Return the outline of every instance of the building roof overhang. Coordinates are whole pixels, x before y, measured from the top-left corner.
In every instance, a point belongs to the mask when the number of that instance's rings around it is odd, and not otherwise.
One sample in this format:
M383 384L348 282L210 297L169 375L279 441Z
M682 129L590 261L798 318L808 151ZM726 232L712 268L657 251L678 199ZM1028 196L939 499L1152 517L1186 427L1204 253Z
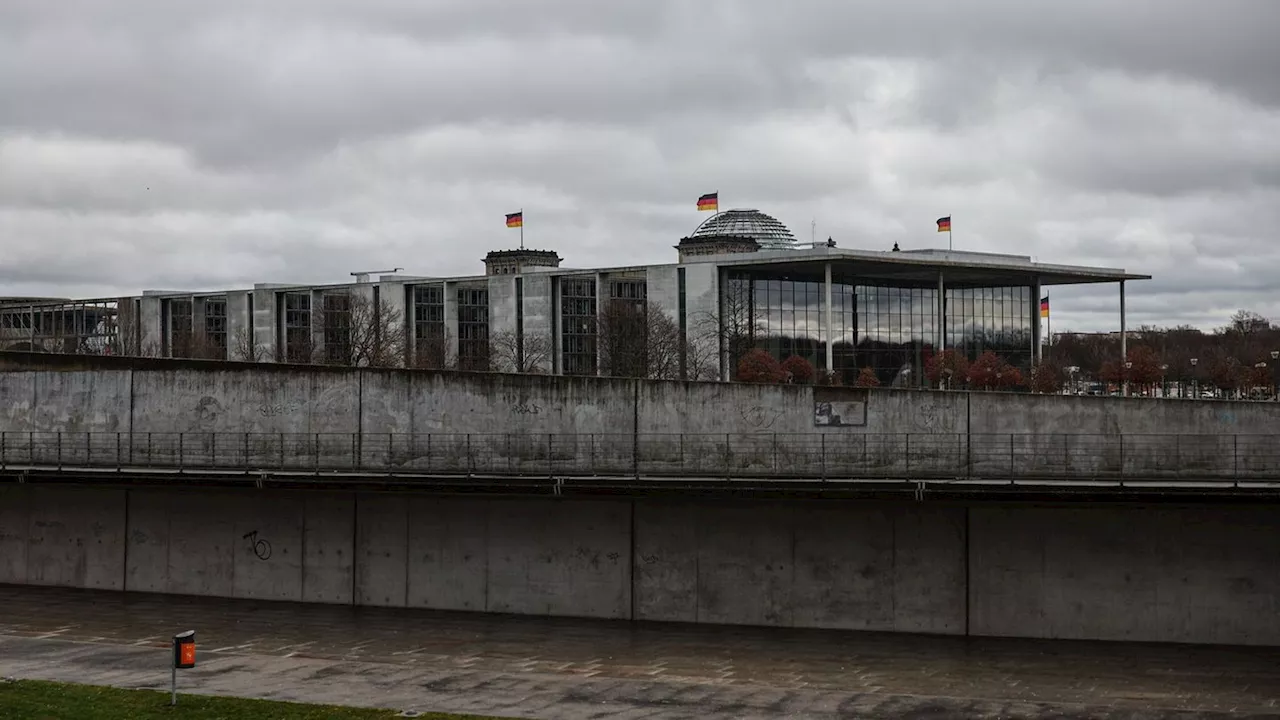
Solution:
M748 255L703 256L698 261L713 262L724 267L738 267L820 279L824 276L826 263L831 263L833 275L911 284L936 285L940 277L945 285L992 286L1029 283L1038 280L1041 286L1101 283L1152 279L1149 275L1133 274L1121 269L1036 263L1026 256L938 251L918 252L885 252L826 247L795 251L764 251Z

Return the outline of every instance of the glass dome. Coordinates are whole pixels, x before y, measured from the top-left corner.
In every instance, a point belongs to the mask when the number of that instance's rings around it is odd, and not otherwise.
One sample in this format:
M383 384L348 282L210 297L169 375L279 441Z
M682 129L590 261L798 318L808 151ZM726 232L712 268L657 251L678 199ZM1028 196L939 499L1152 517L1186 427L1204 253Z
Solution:
M741 238L745 237L755 240L762 249L789 249L795 246L796 240L788 228L776 219L771 216L754 209L733 209L715 214L702 223L689 237L694 238L733 237Z

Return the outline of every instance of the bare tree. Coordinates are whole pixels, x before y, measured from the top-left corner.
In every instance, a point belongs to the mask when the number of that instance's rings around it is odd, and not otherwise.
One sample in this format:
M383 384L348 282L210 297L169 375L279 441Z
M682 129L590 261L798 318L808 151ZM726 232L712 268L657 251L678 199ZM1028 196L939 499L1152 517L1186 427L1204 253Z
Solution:
M614 377L647 377L648 365L646 354L646 311L643 301L613 299L601 302L596 328L599 359L599 374Z
M422 369L455 369L457 365L456 355L451 354L449 350L450 343L447 329L441 327L437 330L431 331L414 339L414 351L410 360L411 367Z
M1243 335L1248 335L1268 330L1272 327L1270 321L1256 312L1244 309L1240 309L1232 315L1224 331L1239 333Z
M684 378L689 380L702 381L715 381L720 379L720 357L718 341L714 336L708 337L695 335L682 340L685 367Z
M678 324L657 303L631 300L613 299L604 304L599 315L597 330L601 374L609 376L660 379L680 378L681 358L686 349Z
M268 357L268 352L266 347L256 342L255 335L253 327L242 327L235 332L232 338L232 344L230 350L230 359L248 362L265 362Z
M492 368L500 372L509 372L531 374L539 374L547 372L550 365L552 344L548 337L526 333L521 335L513 331L505 331L494 334L490 339Z
M407 344L407 330L402 313L357 293L343 293L327 296L320 315L321 333L324 340L324 359L327 364L373 367L397 367L404 363Z
M175 331L171 339L170 355L175 358L218 360L226 359L226 348L215 343L205 334L192 332L189 328L181 331Z
M722 347L727 353L730 371L735 377L737 367L743 357L768 335L768 329L763 314L753 301L751 281L744 278L732 278L722 286L721 304L717 311L697 313L692 319L690 345L698 346L700 355L707 354L708 348L714 348L714 378L719 378L719 355Z
M153 340L144 340L140 311L131 298L118 298L116 305L116 312L110 320L109 334L111 338L106 352L114 355L140 357L157 357L161 354L159 344Z
M677 379L681 377L681 359L686 350L686 343L681 334L678 323L672 319L658 303L650 303L647 309L645 332L646 345L645 356L647 371L646 377L653 379Z

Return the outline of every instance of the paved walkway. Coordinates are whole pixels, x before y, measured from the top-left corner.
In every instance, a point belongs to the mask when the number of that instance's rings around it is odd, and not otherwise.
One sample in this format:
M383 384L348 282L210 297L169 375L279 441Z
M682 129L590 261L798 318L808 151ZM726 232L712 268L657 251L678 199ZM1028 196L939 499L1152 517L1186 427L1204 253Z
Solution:
M195 692L550 719L805 718L1280 718L1280 650L924 637L893 634L641 624L170 597L25 587L0 586L0 675L136 687L167 688L168 637L177 630L197 629L201 665L180 675L180 683Z

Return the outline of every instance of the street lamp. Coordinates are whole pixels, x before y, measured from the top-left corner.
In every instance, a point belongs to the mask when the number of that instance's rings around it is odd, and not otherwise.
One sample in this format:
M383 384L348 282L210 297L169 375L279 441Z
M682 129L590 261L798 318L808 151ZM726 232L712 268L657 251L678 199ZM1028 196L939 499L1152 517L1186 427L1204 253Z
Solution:
M1123 366L1124 370L1122 381L1122 396L1127 397L1129 396L1129 391L1130 371L1132 368L1133 363L1130 361L1126 361Z
M1270 356L1273 362L1272 367L1273 391L1273 400L1280 400L1280 380L1277 380L1277 370L1280 366L1276 361L1280 360L1280 351L1274 350L1270 352Z
M1168 364L1162 364L1160 367L1162 375L1161 377L1162 385L1162 398L1168 398L1167 377Z
M1198 375L1196 372L1196 367L1198 363L1198 358L1192 357L1194 358L1190 358L1190 363L1192 367L1193 381L1193 399L1199 399L1198 380Z
M1080 370L1079 366L1068 366L1066 369L1070 377L1070 382L1071 392L1078 395L1080 391L1076 379L1076 375Z

